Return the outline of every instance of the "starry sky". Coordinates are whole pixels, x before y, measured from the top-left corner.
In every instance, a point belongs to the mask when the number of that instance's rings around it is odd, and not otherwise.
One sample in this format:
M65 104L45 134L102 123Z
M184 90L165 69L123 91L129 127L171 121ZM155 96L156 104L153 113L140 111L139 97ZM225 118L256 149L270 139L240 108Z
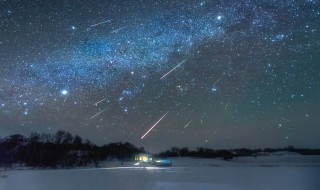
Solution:
M60 129L88 138L93 142L99 144L122 141L128 141L138 146L144 146L148 152L160 151L173 146L195 148L200 146L214 148L254 148L294 146L312 148L319 148L320 120L320 1L313 0L157 0L92 0L55 0L0 0L0 137L17 133L28 135L32 132L53 133Z

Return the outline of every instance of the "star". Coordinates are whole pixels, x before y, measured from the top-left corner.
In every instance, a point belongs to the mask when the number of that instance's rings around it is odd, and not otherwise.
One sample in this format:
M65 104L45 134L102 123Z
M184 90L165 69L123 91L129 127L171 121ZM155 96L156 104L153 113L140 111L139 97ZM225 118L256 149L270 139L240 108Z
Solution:
M69 93L69 91L65 89L64 89L60 91L60 94L63 96L67 96Z
M211 88L211 92L214 93L218 91L218 89L214 84Z

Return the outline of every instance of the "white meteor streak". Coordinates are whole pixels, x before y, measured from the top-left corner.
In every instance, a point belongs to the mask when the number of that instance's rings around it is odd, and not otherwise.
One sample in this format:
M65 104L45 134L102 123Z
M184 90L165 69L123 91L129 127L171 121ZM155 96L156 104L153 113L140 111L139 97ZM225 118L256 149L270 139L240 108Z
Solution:
M106 100L108 98L105 98L101 100L93 104L96 106L100 103Z
M216 82L215 81L213 85L216 85L222 78L223 77L219 78Z
M181 62L176 66L164 75L160 78L160 80L164 78L174 70L177 68L183 63L188 60L188 58L186 59Z
M105 109L101 111L96 114L89 119L92 119L96 117L108 109Z
M105 21L91 25L90 28L93 27L106 23L110 22L112 20L107 20Z
M187 128L191 122L191 121L185 125L184 128Z
M143 139L156 125L170 112L165 113L153 126L140 138Z
M124 27L119 28L110 32L111 33L116 33L121 30L127 27L128 26L124 26Z

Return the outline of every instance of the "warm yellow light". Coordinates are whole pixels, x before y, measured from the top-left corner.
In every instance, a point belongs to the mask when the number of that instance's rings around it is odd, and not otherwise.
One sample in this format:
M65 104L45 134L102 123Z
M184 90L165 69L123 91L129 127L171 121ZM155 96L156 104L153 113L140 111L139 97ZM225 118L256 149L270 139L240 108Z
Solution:
M147 160L148 162L148 157L147 156L143 156L142 159L142 160L146 162Z
M151 162L152 161L152 157L150 157L147 155L139 155L141 156L136 156L135 160L143 162Z

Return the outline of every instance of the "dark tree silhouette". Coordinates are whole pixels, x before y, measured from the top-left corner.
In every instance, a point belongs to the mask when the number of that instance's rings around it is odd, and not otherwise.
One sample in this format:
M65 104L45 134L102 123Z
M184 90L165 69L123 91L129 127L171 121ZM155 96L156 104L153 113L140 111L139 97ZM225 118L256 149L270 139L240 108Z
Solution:
M84 166L92 164L95 166L99 166L100 161L107 159L129 160L133 158L134 154L144 152L143 148L138 149L133 145L129 143L113 143L99 147L87 139L83 141L81 137L77 135L73 137L70 133L61 130L54 134L45 134L33 133L32 132L28 139L21 135L12 135L3 139L0 139L0 165L8 168L15 164L24 165L34 167L43 167L58 168L56 167L68 168L76 166Z
M87 139L84 140L78 135L73 136L69 133L61 130L53 134L47 134L31 133L28 138L18 134L13 135L0 139L0 167L11 168L15 163L15 165L46 168L46 167L55 168L70 168L76 166L83 166L92 165L98 167L100 162L104 160L113 160L128 161L133 159L136 154L145 152L144 147L138 148L127 142L123 143L119 142L101 146L97 146ZM259 149L252 150L243 148L230 150L216 150L200 147L195 151L191 151L186 147L183 148L173 147L169 150L157 154L158 157L190 157L213 158L221 158L225 160L230 160L235 157L244 156L255 156L280 151L286 151L293 152L305 155L320 155L320 149L306 149L296 148L292 146L289 146L285 148L268 148L263 150Z

